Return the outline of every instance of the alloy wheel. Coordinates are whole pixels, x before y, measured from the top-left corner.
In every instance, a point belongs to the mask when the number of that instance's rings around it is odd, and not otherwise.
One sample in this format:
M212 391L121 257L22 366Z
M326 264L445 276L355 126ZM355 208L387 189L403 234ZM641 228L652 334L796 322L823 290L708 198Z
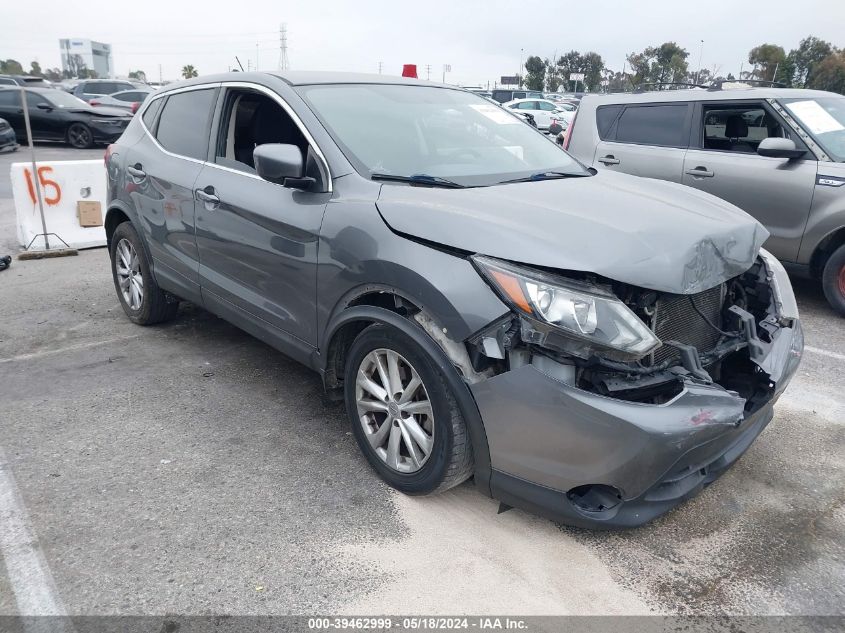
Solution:
M84 125L80 124L73 124L68 130L68 140L71 145L76 148L86 148L90 146L92 141L91 131Z
M124 300L131 310L139 310L143 302L144 290L143 276L140 267L140 260L131 242L124 238L119 241L115 250L115 270L117 275L119 287Z
M425 386L416 370L405 358L393 350L380 348L369 352L361 361L357 374L355 395L359 419L371 448L389 468L401 473L413 473L419 471L431 456L434 444L434 414Z

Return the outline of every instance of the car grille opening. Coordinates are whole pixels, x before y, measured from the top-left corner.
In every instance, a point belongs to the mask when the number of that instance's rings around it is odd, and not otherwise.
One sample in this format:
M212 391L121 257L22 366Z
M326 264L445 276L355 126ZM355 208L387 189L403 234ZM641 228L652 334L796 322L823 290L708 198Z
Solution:
M700 353L708 352L716 346L721 335L696 311L691 302L695 302L695 306L714 325L721 328L721 313L725 296L726 285L722 284L708 290L692 295L664 295L657 300L652 321L652 330L661 341L675 341L696 347ZM663 344L652 353L652 364L659 364L665 361L679 357L678 349Z

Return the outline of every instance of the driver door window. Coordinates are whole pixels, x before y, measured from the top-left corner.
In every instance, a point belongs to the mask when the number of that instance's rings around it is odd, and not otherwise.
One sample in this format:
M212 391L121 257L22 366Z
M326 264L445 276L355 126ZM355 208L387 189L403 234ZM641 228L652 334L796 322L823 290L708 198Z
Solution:
M704 105L702 121L702 145L705 150L710 150L747 153L755 153L761 141L771 137L781 138L788 137L780 123L760 104L746 104L733 106L723 105Z

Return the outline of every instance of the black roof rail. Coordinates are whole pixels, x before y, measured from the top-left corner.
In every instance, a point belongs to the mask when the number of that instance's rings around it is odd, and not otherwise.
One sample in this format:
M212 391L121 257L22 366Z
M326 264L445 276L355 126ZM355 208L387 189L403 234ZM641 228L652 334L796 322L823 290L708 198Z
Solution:
M711 90L722 90L724 84L729 84L733 83L740 84L746 84L752 87L763 87L788 88L784 83L766 80L754 79L735 79L731 80L725 79L721 80L715 81L710 85L706 87Z
M644 92L653 88L651 87L672 86L682 87L687 89L700 88L709 88L709 86L687 82L651 82L640 84L634 87L634 92Z

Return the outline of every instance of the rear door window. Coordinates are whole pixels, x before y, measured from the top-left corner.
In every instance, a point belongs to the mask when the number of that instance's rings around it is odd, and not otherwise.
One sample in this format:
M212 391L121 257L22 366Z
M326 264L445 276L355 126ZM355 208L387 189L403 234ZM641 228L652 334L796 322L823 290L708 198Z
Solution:
M156 136L157 140L166 150L179 155L205 161L207 156L208 138L208 123L215 96L215 89L209 88L176 93L168 97L160 116Z
M678 147L685 146L687 113L688 109L688 104L673 104L669 105L643 105L627 106L618 121L615 142L672 147Z

